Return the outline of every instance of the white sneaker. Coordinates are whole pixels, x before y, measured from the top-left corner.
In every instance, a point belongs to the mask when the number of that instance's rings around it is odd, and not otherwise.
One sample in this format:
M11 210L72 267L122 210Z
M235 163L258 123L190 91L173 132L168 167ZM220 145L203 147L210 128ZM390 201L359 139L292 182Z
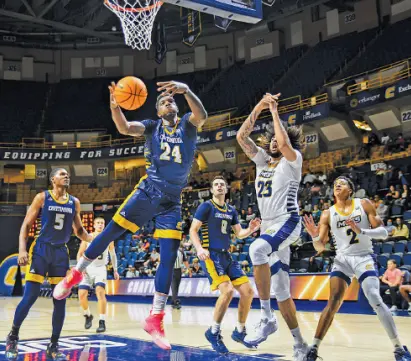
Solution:
M271 319L261 319L259 323L255 326L254 333L250 334L245 337L244 341L248 343L252 346L256 346L265 341L268 337L270 335L274 333L278 330L278 323L275 314L273 314Z
M307 343L304 342L303 344L294 345L293 348L293 361L306 361L306 357L309 351L309 347Z
M411 304L409 304L408 312L411 312Z
M397 306L393 305L390 309L391 312L395 312L399 310L398 309Z

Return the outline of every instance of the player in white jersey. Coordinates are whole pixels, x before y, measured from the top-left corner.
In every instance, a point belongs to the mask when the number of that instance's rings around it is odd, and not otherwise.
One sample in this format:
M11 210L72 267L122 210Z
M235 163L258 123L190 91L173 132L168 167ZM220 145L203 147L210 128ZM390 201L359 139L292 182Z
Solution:
M324 210L320 218L319 227L315 225L312 216L305 216L304 221L306 229L313 239L314 248L319 252L323 251L328 239L330 230L336 244L337 252L331 274L330 283L330 296L327 306L323 311L315 335L313 345L307 353L307 361L314 361L318 359L318 349L344 299L344 295L354 275L361 284L362 289L370 304L374 309L394 346L395 361L411 361L411 355L400 343L394 321L390 311L383 301L380 295L378 273L372 246L372 239L386 239L388 234L372 203L367 199L360 199L352 198L355 188L353 183L349 178L341 176L334 181L334 190L335 204L328 210Z
M263 99L259 102L242 126L237 134L237 140L247 156L255 162L257 171L255 184L262 221L260 237L251 244L249 252L253 265L255 281L259 294L261 305L261 321L255 329L255 334L246 336L246 341L252 345L257 345L266 340L268 336L278 329L277 319L271 309L270 300L270 288L272 282L279 308L294 338L294 361L300 361L304 360L308 347L302 337L296 316L296 308L290 293L289 264L290 260L290 251L289 246L299 238L301 230L301 222L298 212L297 194L302 171L302 156L300 152L304 146L304 139L301 127L284 127L279 117L277 109L277 101L280 94L274 95L266 94ZM270 109L273 119L273 127L268 127L262 146L258 147L249 136L259 115L265 109Z
M90 311L88 303L88 294L90 289L94 286L98 302L99 318L99 326L95 331L99 333L106 331L105 318L107 304L105 288L107 277L107 273L108 253L110 253L111 262L113 267L114 277L117 281L119 279L119 275L117 271L117 258L114 246L114 242L111 242L108 248L96 259L92 262L85 272L84 278L79 285L79 292L78 290L80 304L83 310L85 319L85 328L88 329L92 327L93 316ZM94 226L95 232L92 233L93 239L102 232L105 226L105 220L101 217L96 217L94 220ZM77 255L77 259L80 259L90 243L82 242Z

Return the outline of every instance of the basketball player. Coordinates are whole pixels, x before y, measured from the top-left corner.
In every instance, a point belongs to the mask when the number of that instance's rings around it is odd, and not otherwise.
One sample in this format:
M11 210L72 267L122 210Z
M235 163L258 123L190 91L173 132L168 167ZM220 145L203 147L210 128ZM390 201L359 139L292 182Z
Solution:
M239 239L245 238L260 228L260 219L251 220L248 229L242 229L238 219L238 214L234 207L226 204L225 199L227 192L227 182L222 176L218 176L213 179L211 186L212 199L201 204L195 214L190 230L190 237L197 252L197 256L202 262L203 267L211 284L211 291L220 290L220 295L215 305L213 325L205 332L206 339L211 343L213 349L221 354L225 354L229 352L222 339L220 327L225 314L233 297L234 288L241 294L238 309L238 323L232 334L232 339L248 347L253 348L244 341L246 334L245 324L251 305L254 296L254 292L247 277L238 262L233 260L228 250L230 245L231 228ZM202 226L203 244L201 244L198 232Z
M320 218L319 227L315 225L312 216L304 216L305 227L313 239L313 245L318 252L323 251L328 240L329 230L333 235L336 243L337 253L332 269L330 281L330 297L327 305L322 313L311 349L307 353L307 361L314 361L318 359L318 349L344 299L344 295L354 275L360 283L364 293L386 331L394 347L395 361L411 361L411 355L400 343L392 315L390 311L381 298L379 290L380 283L373 253L372 239L384 240L389 236L382 221L377 214L374 205L367 199L351 198L356 189L353 183L349 178L342 176L336 179L334 183L334 190L335 204L328 210L324 210Z
M261 234L251 245L249 251L254 270L254 276L261 303L261 319L254 335L249 335L244 339L248 343L255 346L266 340L268 336L278 329L277 319L270 306L270 277L280 311L290 329L295 342L294 349L294 361L303 361L308 347L301 334L296 315L296 308L290 293L289 267L290 259L290 245L299 239L301 228L301 221L298 212L297 194L301 177L303 160L301 152L304 147L304 140L301 128L293 126L285 128L280 120L277 109L277 101L280 94L274 95L266 94L254 109L242 126L237 134L237 139L245 154L256 163L256 179L255 183L258 203L262 219ZM273 118L273 127L268 128L262 143L262 147L258 147L250 137L257 118L264 109L269 109Z
M70 238L73 229L76 236L85 242L91 242L91 237L83 227L80 216L80 201L66 192L70 182L68 171L62 168L54 168L49 176L53 189L37 194L28 210L20 231L18 264L22 267L28 264L25 277L26 281L23 298L16 308L12 328L7 338L5 354L7 359L14 360L18 357L18 350L19 330L29 311L39 296L41 286L46 276L53 288L66 274L69 269L69 254L66 245ZM52 319L52 336L46 352L48 358L57 361L66 360L66 355L58 350L58 342L65 318L65 300L53 300L54 307ZM33 242L27 254L28 232L41 211L41 229L39 235Z
M88 303L88 294L91 287L95 286L95 292L98 300L99 320L99 326L96 331L98 334L106 331L105 319L107 304L105 287L107 278L107 270L106 266L108 259L108 253L110 253L110 257L113 268L114 276L115 281L119 279L119 275L117 271L117 258L114 245L114 242L111 242L108 248L95 260L91 264L86 271L83 279L79 285L79 289L78 294L81 307L82 307L85 319L85 329L91 329L93 317L91 314ZM94 227L95 231L90 235L94 238L102 232L105 226L105 220L101 217L96 217L94 220ZM77 255L78 261L91 243L82 242Z
M127 198L102 233L95 238L70 274L56 288L53 295L57 300L69 296L72 287L82 281L82 273L108 246L112 240L116 239L128 230L134 233L143 225L154 217L156 230L154 236L159 239L161 254L160 262L155 279L155 291L152 309L144 324L144 329L152 336L155 343L164 350L172 348L165 336L163 324L164 312L173 274L173 268L182 235L181 226L181 193L186 184L193 160L197 141L197 127L202 127L208 115L201 102L186 84L171 81L157 84L161 93L156 102L158 120L148 120L128 122L115 100L113 94L115 83L110 88L110 104L113 120L121 134L138 137L144 135L146 138L145 151L147 175L142 178L133 191ZM180 119L178 115L178 108L173 97L176 94L183 94L192 112L186 114Z

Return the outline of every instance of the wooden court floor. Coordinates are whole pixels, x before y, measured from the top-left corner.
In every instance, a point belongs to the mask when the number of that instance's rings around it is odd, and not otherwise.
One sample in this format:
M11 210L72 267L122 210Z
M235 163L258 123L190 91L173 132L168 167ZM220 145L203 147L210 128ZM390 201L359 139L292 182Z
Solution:
M333 325L330 330L320 349L320 356L326 361L385 361L394 360L391 343L380 325L376 315L362 315L338 314ZM168 305L165 321L167 335L172 344L198 348L206 350L210 349L203 334L209 325L212 318L212 307L205 307L185 306L180 311L172 310ZM255 351L247 351L243 346L232 341L230 336L236 322L236 308L230 308L222 326L224 341L231 352L245 355L240 360L292 360L292 338L281 316L277 313L280 323L280 329ZM109 303L106 322L107 328L106 335L149 341L148 335L142 330L141 321L147 316L150 306L146 304L124 303ZM26 340L36 338L49 338L51 331L52 299L39 298L21 327L20 340ZM89 330L84 330L84 320L77 300L67 300L66 320L62 336L80 336L95 335L95 329L98 323L98 316L95 302L90 302L90 307L95 317L93 327ZM21 298L1 298L0 303L0 342L4 341L10 328L16 306ZM307 312L299 312L300 327L306 340L311 343L320 314ZM411 317L396 316L395 319L403 344L411 346ZM252 309L250 313L248 324L250 328L259 318L259 310ZM113 356L107 360L121 360ZM144 356L137 359L144 361ZM3 343L1 351L5 351ZM215 358L207 356L208 360Z

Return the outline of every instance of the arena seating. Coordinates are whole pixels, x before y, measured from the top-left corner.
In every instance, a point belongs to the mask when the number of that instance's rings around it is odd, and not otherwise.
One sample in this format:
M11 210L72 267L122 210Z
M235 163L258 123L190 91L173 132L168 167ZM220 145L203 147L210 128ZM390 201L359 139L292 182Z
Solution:
M411 36L411 17L385 28L380 37L361 54L360 58L347 69L344 72L343 78L344 77L357 74L384 66L384 65L405 59L411 56L411 43L405 40Z
M25 137L33 137L38 127L41 123L42 117L42 112L44 108L47 91L47 84L38 82L0 80L0 142L20 142Z

